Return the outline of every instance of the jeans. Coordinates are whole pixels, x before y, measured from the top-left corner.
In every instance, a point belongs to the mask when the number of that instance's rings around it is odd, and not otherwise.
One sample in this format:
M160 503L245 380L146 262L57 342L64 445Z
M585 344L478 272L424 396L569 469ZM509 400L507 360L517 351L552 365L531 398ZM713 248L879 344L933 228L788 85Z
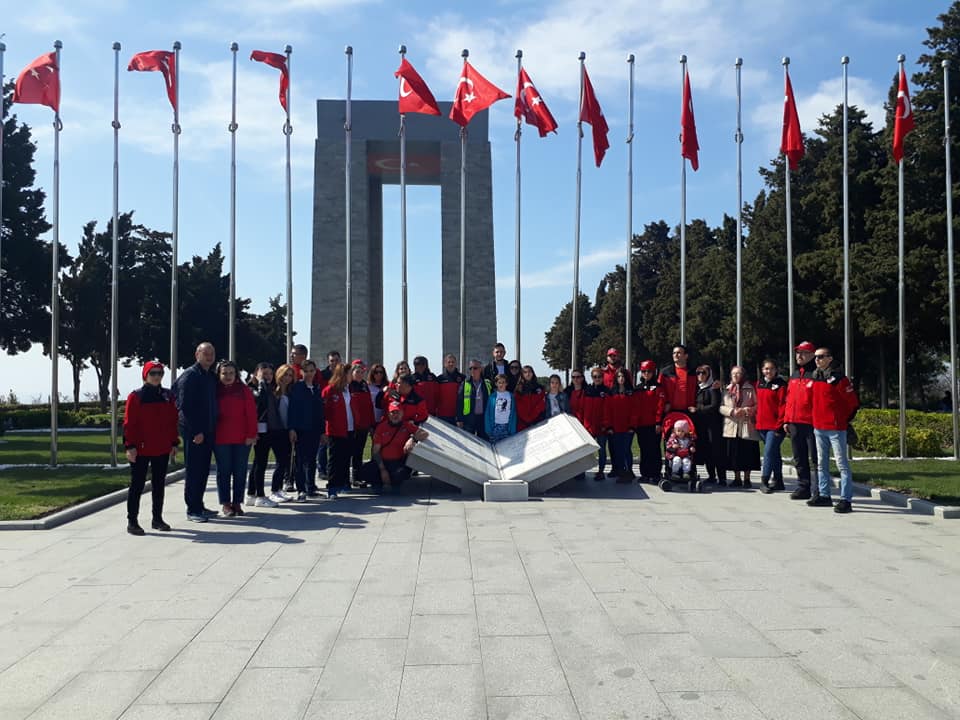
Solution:
M791 437L793 450L794 462L798 478L798 489L804 490L809 489L814 496L817 492L817 486L811 482L812 474L817 473L817 448L814 438L814 433L812 425L799 423L791 423Z
M764 452L762 460L762 464L761 477L765 479L772 478L779 481L783 479L782 466L781 445L784 439L784 435L773 430L761 431L764 445Z
M852 477L847 456L847 430L814 430L819 462L819 492L822 497L831 497L831 480L829 470L829 464L831 448L841 476L840 494L843 500L851 501L853 496Z
M612 457L612 466L614 473L626 472L632 472L632 448L633 432L624 432L622 433L615 433L609 437L611 455Z
M213 443L206 435L203 443L197 444L193 443L193 436L184 436L184 456L185 468L184 497L187 514L202 515L204 507L203 499L210 470Z
M608 435L598 435L593 437L599 446L598 461L599 472L603 474L607 461Z
M164 499L165 481L169 460L169 455L153 456L138 455L136 461L130 464L131 472L131 479L127 502L127 509L128 521L132 523L137 522L141 496L144 489L147 476L148 467L151 471L152 507L153 520L161 520Z
M251 446L241 443L239 444L219 444L214 446L214 452L217 468L216 478L219 501L221 505L240 504L243 500L247 470Z

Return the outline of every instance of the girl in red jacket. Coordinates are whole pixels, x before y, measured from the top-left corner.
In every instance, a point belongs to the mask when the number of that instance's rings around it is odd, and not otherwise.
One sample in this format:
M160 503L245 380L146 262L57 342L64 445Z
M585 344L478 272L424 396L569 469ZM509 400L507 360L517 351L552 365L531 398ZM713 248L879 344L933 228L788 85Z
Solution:
M623 367L618 367L614 374L614 383L604 409L605 416L604 425L610 441L612 473L617 478L616 483L630 483L634 477L633 469L632 444L637 414L633 386L629 371Z
M787 381L779 375L777 363L771 359L765 359L762 365L762 379L756 385L757 404L756 427L763 440L764 449L761 472L762 491L767 494L784 489L782 467L781 445L785 436L784 423L787 389Z
M231 361L222 361L217 368L218 385L217 390L217 419L214 450L217 469L217 488L223 516L228 517L244 514L242 507L250 450L258 438L257 426L258 416L251 388L240 381L237 366Z
M544 391L538 381L532 366L527 365L522 367L521 379L517 384L514 392L517 415L517 431L523 430L539 422L544 419L545 412Z
M142 372L144 384L140 389L130 393L125 404L123 431L126 454L131 470L131 477L127 503L128 524L127 532L141 537L145 532L138 522L140 500L145 485L148 467L151 471L152 519L151 527L156 530L168 531L172 528L162 520L166 472L170 461L174 459L176 447L179 443L178 428L178 414L173 394L161 386L165 367L158 360L145 363Z
M329 499L335 499L342 490L349 488L349 472L354 436L355 423L352 405L352 396L348 387L350 378L348 366L341 364L334 371L322 393L324 401L324 413L330 458L328 466L327 494Z
M361 360L354 360L351 366L351 380L348 387L351 395L351 407L354 417L354 440L351 456L351 461L354 483L359 485L360 469L363 462L363 455L367 439L374 427L374 408L369 388L365 379L366 369Z

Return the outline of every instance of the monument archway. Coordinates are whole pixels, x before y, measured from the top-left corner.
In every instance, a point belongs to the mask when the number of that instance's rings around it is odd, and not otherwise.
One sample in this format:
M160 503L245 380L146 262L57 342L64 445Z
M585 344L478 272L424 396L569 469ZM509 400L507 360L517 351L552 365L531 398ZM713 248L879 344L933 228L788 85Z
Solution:
M351 220L352 355L368 362L385 361L388 366L399 358L383 358L384 322L400 326L400 297L389 299L390 314L385 317L383 291L383 186L400 182L399 120L396 101L352 101ZM310 350L315 358L322 358L330 350L344 351L346 332L346 264L345 109L343 100L318 100L315 173ZM406 118L407 185L439 185L441 208L441 272L437 282L440 287L443 353L459 353L460 315L460 180L461 147L458 126L447 118L451 103L440 103L442 117L408 114ZM487 112L476 115L469 126L467 147L466 240L466 354L485 360L497 337L491 167ZM429 288L407 288L410 305L438 295ZM419 355L416 326L409 329L410 353ZM417 255L418 239L408 235L408 262ZM430 357L431 366L440 369L443 359Z

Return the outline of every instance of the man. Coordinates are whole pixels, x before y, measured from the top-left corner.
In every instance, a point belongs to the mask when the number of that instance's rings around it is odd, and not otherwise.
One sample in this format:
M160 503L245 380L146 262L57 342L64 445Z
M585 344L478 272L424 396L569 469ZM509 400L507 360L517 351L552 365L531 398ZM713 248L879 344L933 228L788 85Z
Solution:
M498 342L493 346L492 353L492 361L483 368L483 378L493 384L498 374L508 375L508 364L505 359L506 355L506 350L503 343Z
M206 509L203 505L203 498L209 474L214 443L217 415L217 378L212 369L215 358L215 348L210 342L204 342L197 346L195 353L195 364L185 370L176 380L173 390L179 415L179 430L183 439L185 470L184 497L188 521L201 523L218 515L216 511Z
M616 348L610 347L607 352L607 365L603 368L604 380L604 385L608 388L612 389L614 387L617 371L623 364L618 351Z
M397 387L395 391L389 391L385 399L388 403L392 401L400 403L403 411L403 419L419 425L425 421L429 415L426 402L414 389L414 377L409 374L399 375L397 382Z
M406 464L406 458L416 442L428 438L428 433L411 422L404 420L404 410L402 404L392 400L388 406L387 415L378 424L374 432L371 458L373 467L377 469L377 480L371 480L371 484L382 486L385 491L392 487L401 484L410 477L411 471Z
M812 418L813 408L813 384L812 375L816 368L814 357L815 346L810 341L804 341L795 346L796 368L788 382L786 405L784 413L785 430L791 439L794 463L797 474L797 488L791 493L790 498L796 500L808 500L817 495L817 486L811 483L812 473L817 473L817 451L814 439L814 431Z
M437 417L451 424L455 424L457 412L457 397L460 385L466 377L458 371L456 357L451 353L444 356L444 371L436 377L437 385L436 397L437 411Z
M317 384L318 390L322 392L328 383L334 371L342 362L340 351L332 350L327 353L328 366L316 373L315 382ZM321 444L318 450L317 457L317 468L320 476L325 479L328 477L328 448L326 444Z
M426 404L427 412L431 415L437 415L437 376L430 370L427 358L423 356L416 356L413 361L414 371L413 380L416 391L422 397Z
M814 356L816 367L812 374L812 418L819 462L819 497L808 499L807 505L815 507L832 506L829 465L831 448L841 477L841 498L834 507L834 512L843 514L851 512L853 492L852 477L847 456L847 429L859 406L859 399L849 379L840 371L831 369L832 353L829 348L822 347L816 350Z
M482 377L483 369L479 360L473 359L468 363L469 375L460 386L457 398L457 411L456 420L457 426L483 439L487 439L485 428L485 418L484 414L492 388L492 382Z
M308 351L305 345L301 344L296 344L291 348L289 363L293 368L298 381L303 378L303 372L302 368L304 363L308 356Z
M666 406L663 414L673 411L692 413L696 411L696 400L698 385L695 374L688 369L688 351L684 345L679 344L674 347L672 352L673 364L665 368L661 373L659 381L663 387L666 398Z

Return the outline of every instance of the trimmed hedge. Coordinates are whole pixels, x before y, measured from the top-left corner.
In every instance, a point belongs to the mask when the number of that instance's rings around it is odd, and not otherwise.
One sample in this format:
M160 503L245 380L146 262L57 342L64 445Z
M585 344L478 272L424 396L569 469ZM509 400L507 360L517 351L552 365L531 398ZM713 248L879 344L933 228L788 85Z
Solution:
M0 406L0 431L15 429L50 428L50 409L41 407ZM63 409L58 410L58 426L66 428L79 427L110 427L110 413L100 413L98 408L82 409L78 411ZM118 406L118 421L122 422L123 406Z
M952 419L950 413L936 413L913 410L906 410L906 435L907 455L913 457L933 457L950 455L952 451ZM857 436L857 441L854 445L855 449L871 454L887 456L899 456L899 410L864 409L859 411L853 423Z

